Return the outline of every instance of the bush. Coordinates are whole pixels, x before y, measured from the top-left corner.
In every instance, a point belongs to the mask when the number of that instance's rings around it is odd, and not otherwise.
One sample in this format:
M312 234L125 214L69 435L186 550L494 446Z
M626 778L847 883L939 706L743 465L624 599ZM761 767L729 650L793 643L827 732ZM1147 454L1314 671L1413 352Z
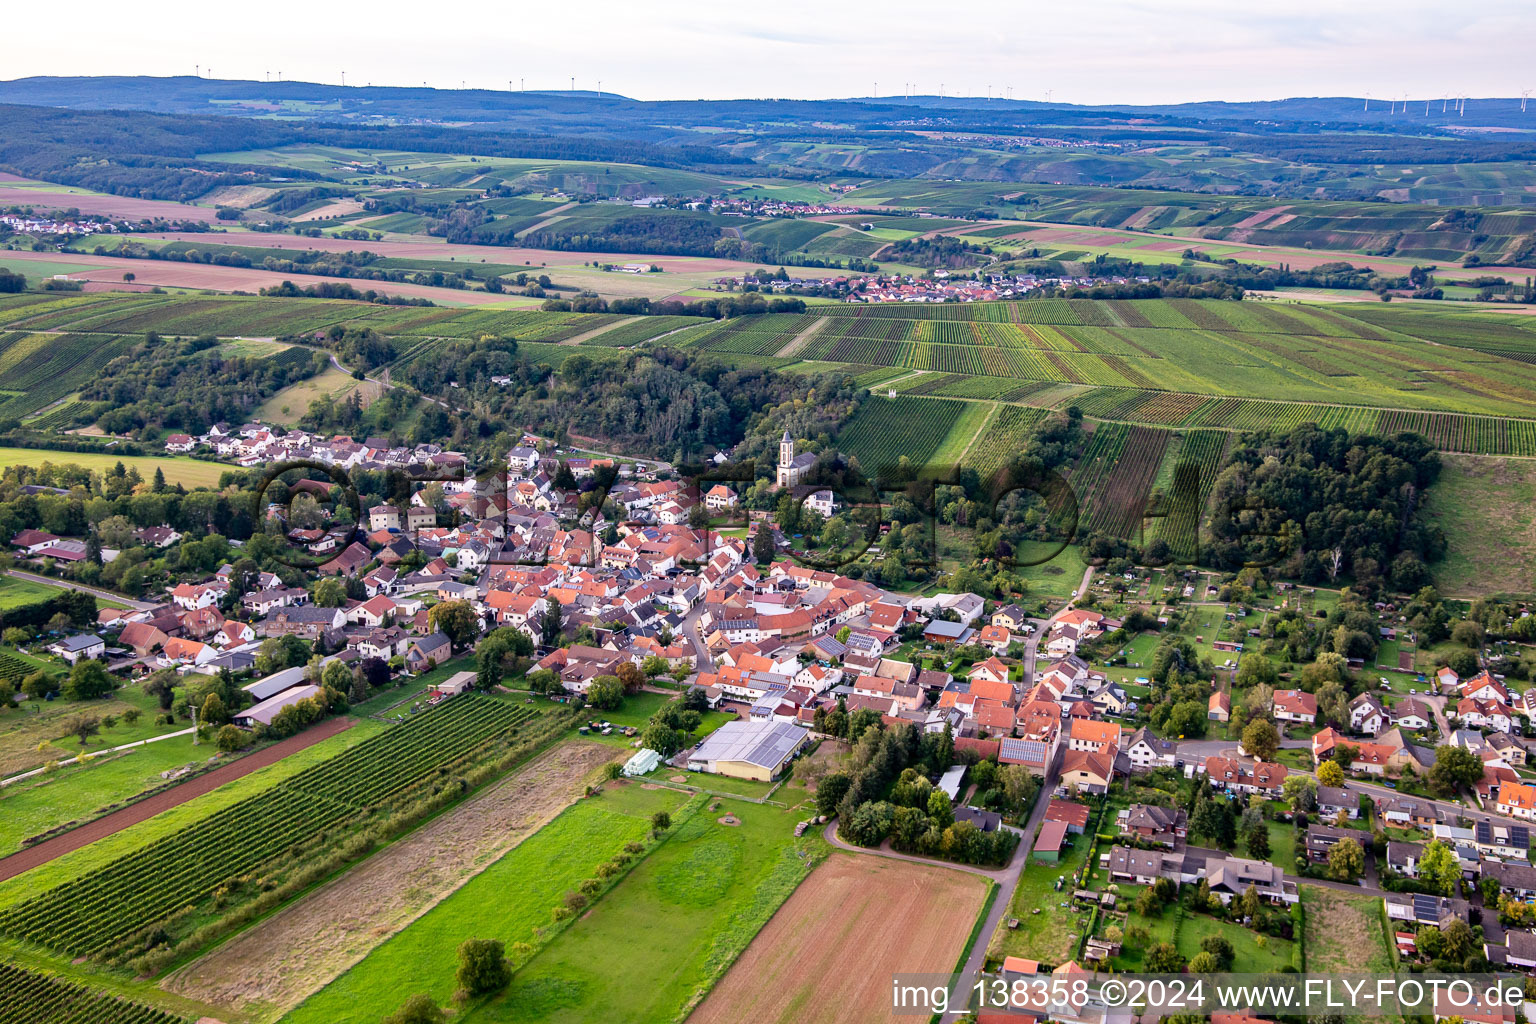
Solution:
M426 993L418 993L408 998L394 1014L384 1018L383 1024L444 1024L446 1017L441 1009L432 1000Z

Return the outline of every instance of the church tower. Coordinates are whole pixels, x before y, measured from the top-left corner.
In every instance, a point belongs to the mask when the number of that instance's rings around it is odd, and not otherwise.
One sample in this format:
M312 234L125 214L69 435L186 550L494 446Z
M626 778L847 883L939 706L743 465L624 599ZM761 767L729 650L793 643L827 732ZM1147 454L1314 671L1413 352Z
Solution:
M788 486L793 483L792 474L792 464L795 458L794 441L786 428L779 445L779 457L777 471L777 484L781 487Z

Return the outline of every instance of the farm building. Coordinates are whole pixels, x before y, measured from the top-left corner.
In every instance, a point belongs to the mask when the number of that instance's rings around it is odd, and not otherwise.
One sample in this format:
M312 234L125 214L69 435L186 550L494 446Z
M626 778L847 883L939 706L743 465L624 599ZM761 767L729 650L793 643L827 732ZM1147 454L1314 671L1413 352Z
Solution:
M322 690L319 686L312 684L290 688L255 705L236 714L233 720L236 725L250 727L256 724L269 725L282 709L319 694Z
M1041 826L1032 849L1032 856L1037 861L1054 863L1059 860L1061 849L1067 833L1067 822L1047 819Z
M438 693L449 696L454 696L464 693L473 687L477 674L473 671L461 671L453 675L435 688Z
M708 772L740 778L768 781L775 777L807 740L807 731L794 724L770 720L731 721L713 733L688 756L688 770Z
M654 770L660 764L660 756L657 751L647 748L642 748L629 758L622 769L624 775L633 777L645 775Z

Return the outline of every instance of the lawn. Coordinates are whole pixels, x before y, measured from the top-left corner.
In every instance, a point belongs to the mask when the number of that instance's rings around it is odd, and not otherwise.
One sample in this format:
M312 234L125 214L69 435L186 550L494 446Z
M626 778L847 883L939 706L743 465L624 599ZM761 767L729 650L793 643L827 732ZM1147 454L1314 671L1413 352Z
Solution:
M1442 471L1436 484L1427 492L1425 509L1428 520L1445 531L1449 547L1444 559L1432 566L1437 584L1446 596L1467 597L1499 593L1530 594L1536 587L1536 501L1536 461L1477 458L1442 454Z
M74 464L93 471L105 473L120 462L127 468L137 468L144 480L151 480L157 468L163 469L167 483L184 485L189 488L217 486L221 475L238 467L183 457L161 457L118 455L108 453L55 451L47 449L0 447L0 469L21 465L39 466L46 462L56 465Z
M309 767L322 762L384 730L388 726L372 721L361 721L338 735L328 738L250 774L138 824L0 883L0 906L5 906L111 863L117 858L187 826L239 801L263 791Z
M1032 860L1023 871L1008 912L990 941L987 954L989 960L1000 961L1006 956L1021 956L1054 965L1075 957L1079 938L1087 923L1088 911L1071 906L1072 878L1086 861L1090 838L1086 835L1069 835L1073 845L1057 863L1037 863ZM1067 876L1060 892L1053 889L1057 878ZM1008 927L1008 917L1017 918L1019 925L1015 930Z
M1389 973L1393 968L1391 953L1388 949L1380 897L1363 894L1357 895L1337 890L1303 884L1301 888L1302 904L1305 912L1306 970L1310 973L1360 972Z
M516 974L505 993L463 1015L466 1022L530 1021L579 1022L601 1020L608 1024L679 1020L707 992L827 850L819 834L793 839L794 815L771 807L731 804L728 811L740 821L732 826L716 821L721 812L704 809L682 824L674 824L675 833L579 921L552 941Z
M14 709L0 714L0 777L43 766L47 762L137 741L186 727L181 725L169 726L157 724L158 704L134 683L120 688L109 697L85 702L73 702L57 699L51 702L25 701ZM75 736L68 734L71 721L81 716L103 718L114 715L119 720L110 728L103 728L84 748ZM130 709L141 712L138 721L131 725L122 718ZM12 654L52 670L59 668L24 656Z
M456 946L468 937L499 938L508 946L516 942L537 942L535 930L550 926L552 908L598 866L629 842L645 838L651 813L661 810L675 812L687 798L682 794L632 785L607 786L597 797L576 803L534 835L518 845L423 916L368 954L363 960L285 1017L285 1024L317 1024L346 1019L376 1020L392 1012L409 994L424 990L442 1005L448 1005L455 987Z
M1118 970L1140 970L1146 949L1164 942L1172 942L1184 958L1189 959L1202 951L1200 942L1211 936L1224 936L1232 945L1236 956L1231 970L1235 973L1260 973L1277 971L1292 962L1293 943L1280 937L1260 935L1241 925L1203 914L1191 914L1173 905L1166 906L1158 916L1142 916L1133 909L1143 886L1121 885L1118 893L1120 906L1126 911L1125 921L1120 922L1112 915L1102 916L1095 933L1101 936L1110 923L1117 923L1125 933L1135 926L1145 929L1149 937L1145 947L1126 943L1113 961Z
M264 422L293 426L308 410L311 403L327 395L339 402L355 389L360 389L365 407L380 393L379 385L356 380L346 372L330 367L319 374L284 388L265 401L255 415Z
M41 602L57 596L62 592L59 588L30 580L7 575L0 575L0 610L9 610L23 605Z

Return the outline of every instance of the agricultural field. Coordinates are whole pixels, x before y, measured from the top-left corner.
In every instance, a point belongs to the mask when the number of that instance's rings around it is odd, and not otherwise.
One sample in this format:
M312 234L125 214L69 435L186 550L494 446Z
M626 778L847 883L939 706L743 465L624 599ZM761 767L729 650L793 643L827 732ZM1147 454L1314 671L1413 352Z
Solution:
M329 367L314 376L291 384L275 393L257 408L255 415L264 422L294 427L309 410L312 403L326 397L338 402L348 400L353 392L359 392L361 402L364 408L383 392L381 386L370 381L358 381L352 375L334 367Z
M536 714L531 708L485 698L462 698L386 732L259 795L243 801L138 850L102 870L78 878L0 911L0 935L31 942L74 956L86 955L103 962L125 962L141 953L144 944L131 941L141 930L158 925L166 929L168 941L184 940L195 920L178 908L199 906L232 876L251 873L255 894L292 874L285 851L322 849L329 828L370 818L389 809L401 811L427 796L439 774L467 764L493 742L507 737Z
M402 929L539 830L578 797L604 765L620 756L605 745L573 740L549 750L487 790L394 843L345 874L173 974L163 984L166 989L200 1001L241 1010L253 1007L290 1009L363 958L386 937Z
M1214 430L1191 430L1184 433L1172 455L1173 463L1156 510L1161 513L1155 520L1151 535L1168 543L1177 563L1192 563L1197 550L1205 503L1213 488L1218 470L1232 439L1231 433Z
M372 950L345 973L283 1018L284 1024L328 1024L354 1014L371 1021L391 1013L410 991L425 991L443 1006L453 997L456 946L467 937L496 938L510 947L515 942L539 943L538 930L550 927L552 907L627 843L645 839L651 814L659 810L676 814L686 798L682 793L627 783L609 783L593 798L581 800L490 864L432 909ZM402 989L402 978L411 978L411 987Z
M11 964L0 962L0 1024L41 1024L45 1022L78 1022L82 1024L186 1024L189 1018L127 999L99 992L52 975L32 972Z
M1096 428L1083 454L1068 476L1068 482L1079 502L1079 531L1106 533L1139 541L1143 516L1149 507L1148 498L1171 435L1165 430L1111 423L1100 423Z
M133 339L110 335L62 334L15 331L0 332L0 419L21 418L44 411L56 403L61 403L94 379L106 364L130 345Z
M47 600L60 594L60 588L20 577L4 575L0 577L0 611Z
M983 878L944 866L915 864L837 853L812 873L749 946L721 982L688 1019L696 1024L732 1024L744 1020L773 1024L797 1024L804 1021L874 1022L890 1020L890 976L901 971L944 975L952 970L987 896L989 883Z
M866 474L876 476L886 467L894 468L903 456L918 467L933 463L942 451L955 460L981 426L976 404L949 400L911 398L903 396L888 398L870 396L838 436L838 448L858 459Z
M794 813L771 806L724 800L713 806L696 797L683 821L676 820L660 845L584 915L558 934L515 974L508 989L464 1015L467 1022L545 1021L569 1024L599 1019L616 1024L640 1024L679 1019L709 990L823 856L827 848L819 835L793 838ZM644 936L644 956L632 955L637 936Z
M129 469L136 469L145 480L152 480L156 469L162 470L168 483L181 484L189 488L202 487L217 487L222 474L236 469L230 465L184 457L115 455L109 453L57 451L42 449L0 447L0 468L19 465L38 466L48 463L56 465L77 465L95 472L106 473L120 463Z
M628 347L644 343L668 334L707 322L701 318L689 316L646 316L636 318L626 323L621 323L585 339L581 344L606 347Z

